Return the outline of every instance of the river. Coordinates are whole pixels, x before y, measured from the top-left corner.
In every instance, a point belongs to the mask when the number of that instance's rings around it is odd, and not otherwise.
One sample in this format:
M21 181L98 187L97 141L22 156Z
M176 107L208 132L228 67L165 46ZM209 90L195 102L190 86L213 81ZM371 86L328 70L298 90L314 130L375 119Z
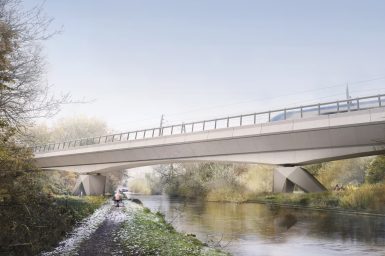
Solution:
M154 211L159 211L165 214L167 220L179 231L195 234L201 241L218 246L234 255L294 256L309 255L326 255L330 256L339 255L357 255L385 256L385 217L344 214L327 211L319 211L303 209L296 209L253 203L236 204L230 203L191 201L185 202L183 200L162 195L150 196L132 196L141 200L145 206Z

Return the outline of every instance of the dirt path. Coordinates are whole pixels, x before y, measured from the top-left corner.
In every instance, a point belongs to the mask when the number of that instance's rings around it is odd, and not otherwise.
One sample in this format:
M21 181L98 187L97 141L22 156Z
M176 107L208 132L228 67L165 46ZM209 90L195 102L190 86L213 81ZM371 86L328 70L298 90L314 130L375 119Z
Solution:
M95 256L110 255L124 255L123 250L118 243L114 240L113 236L114 232L118 230L120 226L126 219L124 214L122 214L122 207L117 207L111 206L110 210L106 216L106 218L96 231L90 236L88 240L84 241L80 246L77 255L82 256L86 256L91 255Z
M109 202L97 210L80 225L60 243L53 251L42 253L41 256L71 256L75 255L80 256L86 256L93 255L91 256L106 255L127 255L120 246L116 238L114 240L114 234L123 223L130 220L130 214L134 205L130 202L125 202L126 205L122 207L115 207L113 203Z

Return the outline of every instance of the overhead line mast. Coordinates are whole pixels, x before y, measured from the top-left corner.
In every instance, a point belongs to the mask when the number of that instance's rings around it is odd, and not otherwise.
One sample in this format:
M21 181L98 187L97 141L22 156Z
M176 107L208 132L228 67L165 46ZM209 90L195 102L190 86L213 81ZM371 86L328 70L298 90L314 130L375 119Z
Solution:
M164 114L162 114L161 117L160 123L159 136L163 135L163 130L162 132L163 128L162 130L164 119Z

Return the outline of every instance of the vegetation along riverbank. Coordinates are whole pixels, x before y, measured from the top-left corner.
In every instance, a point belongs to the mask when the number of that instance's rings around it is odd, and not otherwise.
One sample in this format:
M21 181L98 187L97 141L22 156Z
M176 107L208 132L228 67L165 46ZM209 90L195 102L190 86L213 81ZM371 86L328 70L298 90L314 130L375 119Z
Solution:
M261 165L205 163L193 164L176 164L157 167L154 173L148 175L144 178L132 180L129 186L135 192L151 194L162 193L183 198L210 201L234 202L239 203L252 201L330 209L335 208L342 210L359 211L373 213L385 213L385 156L377 156L343 160L305 166L305 168L319 180L328 191L321 193L304 193L297 187L294 194L272 194L272 187L274 167ZM336 186L340 189L335 190Z
M105 203L73 230L67 236L57 247L50 251L43 252L42 256L60 256L65 255L70 256L75 255L79 256L100 255L155 255L174 256L197 255L228 255L228 254L207 246L193 236L177 232L170 223L166 222L164 216L158 212L156 213L151 212L148 208L144 208L138 200L128 201L125 200L120 207L116 207L112 201Z
M320 209L338 211L349 212L357 214L376 214L385 215L385 183L379 184L365 184L359 187L348 186L342 191L335 192L335 191L319 193L306 193L284 194L269 194L256 196L255 199L248 200L247 202L252 202L272 204L280 205L284 206L303 207L314 209Z
M160 212L153 213L147 208L137 207L135 208L126 208L125 210L131 217L130 221L125 222L116 234L116 236L120 241L124 251L130 255L178 255L182 256L187 255L228 255L228 254L212 248L208 247L191 234L185 234L177 232L171 224L165 221L164 217Z
M107 200L103 197L90 196L79 198L80 197L58 196L46 197L42 195L38 197L32 195L24 200L11 203L2 204L0 214L0 224L2 232L0 232L0 255L35 255L54 246L80 221L91 214Z

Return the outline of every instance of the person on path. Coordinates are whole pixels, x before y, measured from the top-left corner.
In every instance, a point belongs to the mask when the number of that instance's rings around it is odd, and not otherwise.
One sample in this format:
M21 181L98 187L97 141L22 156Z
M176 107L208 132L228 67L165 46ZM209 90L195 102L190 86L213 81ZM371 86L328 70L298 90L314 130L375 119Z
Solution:
M122 196L119 191L120 190L116 191L115 195L114 196L114 200L116 204L116 207L119 207L119 204L122 200Z

